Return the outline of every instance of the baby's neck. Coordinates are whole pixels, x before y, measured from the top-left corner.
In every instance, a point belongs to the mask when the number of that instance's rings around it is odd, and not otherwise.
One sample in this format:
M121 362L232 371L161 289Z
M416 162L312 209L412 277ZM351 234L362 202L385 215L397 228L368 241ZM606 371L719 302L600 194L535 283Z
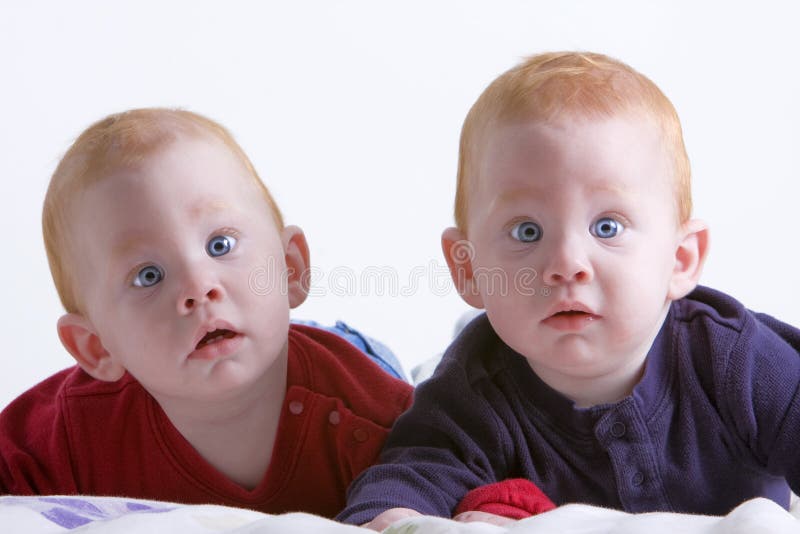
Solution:
M582 376L560 372L541 365L530 365L534 372L549 386L574 402L576 407L585 408L597 405L614 403L630 395L644 374L647 350L643 348L640 355L631 359L623 366L615 367L605 371L598 369L594 372L587 372Z
M636 385L640 381L644 371L645 363L643 361L624 376L616 377L594 377L585 381L572 382L562 393L573 401L578 408L586 408L598 405L615 403L630 395Z
M232 402L216 403L206 406L196 403L186 411L162 405L173 425L208 463L231 480L246 489L252 490L262 481L268 469L274 445L286 390L286 363L285 358L280 366L276 364L247 397Z

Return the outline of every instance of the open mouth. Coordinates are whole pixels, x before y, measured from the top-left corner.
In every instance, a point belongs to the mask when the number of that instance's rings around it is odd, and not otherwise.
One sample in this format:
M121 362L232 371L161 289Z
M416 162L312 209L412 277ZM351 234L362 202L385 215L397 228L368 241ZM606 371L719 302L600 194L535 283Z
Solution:
M566 310L568 311L563 311L553 314L553 317L577 317L585 315L592 315L586 312L575 310Z
M225 339L230 339L236 336L236 332L226 329L216 329L208 333L196 344L195 351L209 345L216 343Z
M543 320L543 324L547 326L563 332L577 332L581 331L589 325L601 317L581 307L575 306L579 309L564 309L555 312Z

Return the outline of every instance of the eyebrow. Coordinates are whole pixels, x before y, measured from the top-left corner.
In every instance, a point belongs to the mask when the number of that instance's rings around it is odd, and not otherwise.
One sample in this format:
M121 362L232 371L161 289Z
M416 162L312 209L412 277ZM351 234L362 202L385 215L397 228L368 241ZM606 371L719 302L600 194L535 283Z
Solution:
M231 210L232 208L230 204L221 200L202 200L193 204L189 209L190 216L194 219L198 219L205 215L218 213Z
M131 251L139 247L146 239L143 232L136 231L127 233L122 238L115 241L111 250L111 259L113 260L124 257L126 255Z
M534 184L530 184L525 186L505 191L493 199L489 205L489 211L493 211L497 206L519 201L528 198L540 201L547 199L549 192L547 188L538 186ZM600 183L589 187L589 192L593 194L604 193L609 193L619 196L628 198L632 195L623 187L608 183Z
M540 199L546 196L546 188L530 185L529 186L507 190L503 192L492 200L491 205L502 203L504 204L524 198Z

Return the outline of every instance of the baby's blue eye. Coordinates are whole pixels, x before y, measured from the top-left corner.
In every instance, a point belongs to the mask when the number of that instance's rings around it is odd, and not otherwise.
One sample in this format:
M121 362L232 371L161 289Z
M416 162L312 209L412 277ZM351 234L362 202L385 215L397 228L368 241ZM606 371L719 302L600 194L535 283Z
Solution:
M538 224L528 221L516 224L511 230L511 236L515 239L519 241L528 243L540 240L542 236L542 229Z
M215 257L221 256L230 252L236 244L236 240L233 236L219 235L211 238L207 245L207 252L210 256Z
M620 234L624 229L623 225L618 221L609 217L605 217L600 219L599 219L591 226L590 230L592 234L599 238L606 239L612 238Z
M160 282L163 278L163 274L160 268L154 265L150 265L143 268L138 272L133 281L133 285L139 287L150 287Z

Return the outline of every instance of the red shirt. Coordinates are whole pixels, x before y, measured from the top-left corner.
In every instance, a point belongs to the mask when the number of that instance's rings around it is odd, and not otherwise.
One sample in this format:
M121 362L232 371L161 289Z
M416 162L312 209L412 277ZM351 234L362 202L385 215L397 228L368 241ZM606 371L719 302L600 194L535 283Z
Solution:
M76 366L59 372L17 398L0 415L0 494L73 494L121 496L196 504L215 504L242 507L268 513L301 511L332 517L344 507L347 486L360 472L375 462L389 430L397 416L411 404L412 386L389 376L359 350L336 335L310 327L293 325L289 333L287 390L270 465L261 483L251 491L240 487L205 461L175 428L155 400L129 374L112 383L95 380Z

